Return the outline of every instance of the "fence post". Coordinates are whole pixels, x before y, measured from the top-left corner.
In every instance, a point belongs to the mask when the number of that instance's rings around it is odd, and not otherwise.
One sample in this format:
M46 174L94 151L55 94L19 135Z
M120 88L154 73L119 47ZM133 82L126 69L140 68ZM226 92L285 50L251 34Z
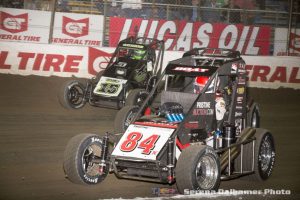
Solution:
M56 10L57 0L54 0L53 10L50 12L52 12L51 16L50 27L49 26L50 30L49 33L49 37L48 44L51 44L52 43L53 33L53 29L55 17Z
M287 38L286 52L289 57L289 53L290 39L291 29L292 21L293 5L293 0L288 1L290 2L289 15L288 31Z

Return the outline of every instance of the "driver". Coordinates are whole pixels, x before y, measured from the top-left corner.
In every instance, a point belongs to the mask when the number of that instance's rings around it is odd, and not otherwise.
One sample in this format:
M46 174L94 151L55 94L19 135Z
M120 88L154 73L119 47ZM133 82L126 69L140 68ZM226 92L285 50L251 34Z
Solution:
M204 76L199 76L195 78L194 83L194 93L199 94L203 89L207 82L209 78L210 77Z
M131 58L135 60L141 60L145 57L146 51L144 50L134 50L134 51Z

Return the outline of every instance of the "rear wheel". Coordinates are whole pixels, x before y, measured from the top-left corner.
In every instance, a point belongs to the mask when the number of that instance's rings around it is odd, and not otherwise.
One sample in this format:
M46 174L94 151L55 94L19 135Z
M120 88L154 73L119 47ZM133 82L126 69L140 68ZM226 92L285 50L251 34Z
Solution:
M137 113L139 108L136 106L126 106L119 110L115 118L114 123L114 129L115 133L124 133L125 131L128 127Z
M85 89L84 85L80 82L78 81L72 80L67 82L61 87L61 88L59 92L58 97L60 104L64 107L68 109L77 109L81 108L85 105L86 101L84 97Z
M274 139L271 133L266 130L257 128L255 135L256 141L255 139L254 154L254 174L245 177L243 178L247 180L258 181L262 181L266 180L271 176L273 169L275 161L275 146ZM243 171L252 171L253 144L252 142L244 145L243 156ZM236 171L239 172L241 171L240 154L235 161Z
M147 97L149 93L146 90L142 89L134 89L130 91L127 97L125 102L125 106L131 106L135 105L137 106L141 106L144 101Z
M81 134L72 138L68 143L64 153L63 167L66 175L69 180L74 183L79 184L96 184L102 182L108 174L109 167L107 165L103 173L99 173L99 159L101 155L102 149L102 139L98 136L94 134Z
M183 150L178 160L175 171L177 188L180 193L184 193L185 189L192 190L218 190L220 183L220 164L218 155L214 151L211 147L199 145L192 145L187 148Z

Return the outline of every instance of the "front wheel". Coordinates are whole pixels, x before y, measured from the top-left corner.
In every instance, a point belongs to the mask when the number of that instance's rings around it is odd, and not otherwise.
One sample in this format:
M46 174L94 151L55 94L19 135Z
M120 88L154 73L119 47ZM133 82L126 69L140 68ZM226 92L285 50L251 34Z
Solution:
M254 159L253 156L253 142L244 145L243 154L243 171L250 171L254 170L254 174L244 177L247 180L258 181L262 181L266 180L271 176L273 169L275 161L275 144L274 139L271 133L264 129L256 128L255 139L256 137L254 148ZM241 165L240 160L242 159L240 154L235 161L236 170L241 172ZM254 163L251 162L254 161Z
M185 193L185 190L218 190L220 183L220 164L218 155L214 151L211 147L207 146L199 145L191 145L182 151L177 163L175 171L177 188L180 193Z
M125 102L125 106L132 106L136 105L137 106L141 106L144 101L147 97L149 93L146 90L142 89L134 89L130 91L127 97Z
M108 162L106 167L104 168L104 172L102 173L99 172L99 162L102 150L102 139L98 136L94 134L81 134L72 138L68 143L64 153L63 167L66 175L69 180L74 183L79 184L96 184L102 182L106 177L108 173L109 169Z
M85 105L86 101L84 95L85 91L85 87L84 86L81 82L73 80L66 82L61 88L58 95L59 102L60 102L62 106L68 109L77 109L81 108Z
M247 114L247 127L258 128L260 127L260 117L259 108L257 104L258 103L253 103L249 109L249 110Z
M114 123L114 129L115 133L124 133L132 121L133 119L136 115L139 109L137 106L126 106L119 110L115 118Z

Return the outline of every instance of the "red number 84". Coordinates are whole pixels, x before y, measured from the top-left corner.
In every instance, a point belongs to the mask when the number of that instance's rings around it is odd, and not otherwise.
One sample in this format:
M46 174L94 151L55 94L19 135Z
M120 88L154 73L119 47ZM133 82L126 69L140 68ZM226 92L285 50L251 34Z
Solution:
M142 139L143 135L142 133L138 132L131 132L127 137L125 141L121 144L120 149L121 151L126 152L131 152L135 150L137 148L143 149L142 154L144 154L149 155L155 147L155 145L158 140L160 136L158 135L152 135L149 137L140 142L138 142Z

